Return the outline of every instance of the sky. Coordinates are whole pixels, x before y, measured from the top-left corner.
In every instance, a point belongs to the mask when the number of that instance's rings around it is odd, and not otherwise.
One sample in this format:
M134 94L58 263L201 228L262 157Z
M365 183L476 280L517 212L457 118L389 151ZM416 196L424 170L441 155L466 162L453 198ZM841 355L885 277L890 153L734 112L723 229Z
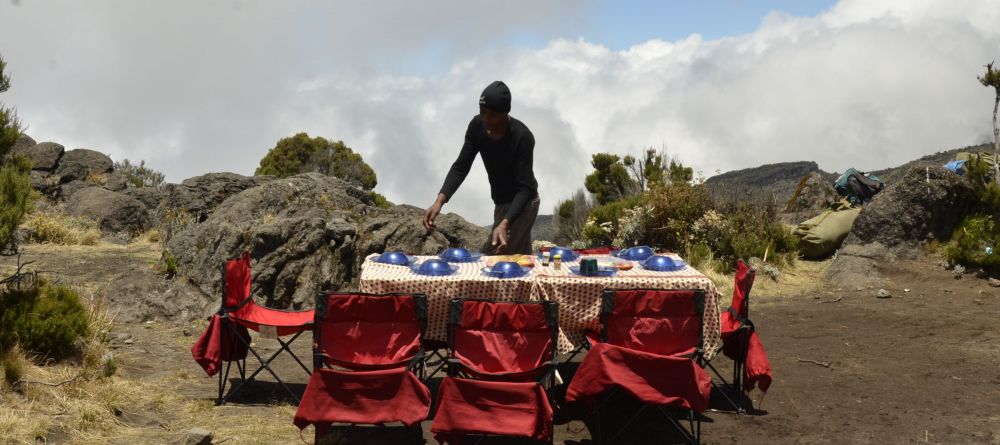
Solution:
M975 81L986 63L1000 57L1000 11L991 0L859 0L569 1L290 1L0 0L0 50L13 84L0 101L15 108L33 139L101 151L116 159L144 160L173 182L210 172L229 171L250 176L276 140L300 132L342 141L362 155L378 174L377 190L393 202L428 207L460 149L468 122L478 111L478 95L492 80L503 80L513 90L512 116L524 122L535 135L534 169L545 214L583 185L592 153L640 154L647 146L662 150L705 175L777 162L815 160L826 171L889 168L929 153L991 141L994 92ZM480 223L491 220L492 206L484 167L478 159L465 183L444 209Z

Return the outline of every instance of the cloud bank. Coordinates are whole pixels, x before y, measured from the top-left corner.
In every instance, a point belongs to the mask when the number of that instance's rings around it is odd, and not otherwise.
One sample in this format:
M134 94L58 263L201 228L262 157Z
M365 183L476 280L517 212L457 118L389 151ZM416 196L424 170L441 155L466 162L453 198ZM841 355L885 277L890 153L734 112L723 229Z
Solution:
M77 4L0 6L0 53L8 60L14 86L2 100L16 106L35 138L94 148L119 158L144 159L176 181L213 170L249 174L278 138L302 131L344 141L363 155L379 175L378 190L394 202L429 205L459 150L468 121L477 111L478 94L491 80L502 79L513 89L513 114L536 133L535 167L545 212L582 185L592 152L638 153L646 147L663 148L705 175L781 161L814 160L827 170L888 168L927 153L990 140L993 94L974 79L1000 52L1000 11L988 1L843 1L816 17L795 17L773 12L754 32L709 41L696 34L677 41L652 40L618 51L572 36L575 17L566 15L567 5L507 7L496 13L461 1L439 10L414 9L411 3L338 3L334 6L258 3L190 4L183 8L113 1L67 15ZM446 210L478 222L489 221L492 207L485 174L479 162ZM549 42L537 48L509 43L516 33L535 33ZM424 69L428 60L439 61L434 69Z

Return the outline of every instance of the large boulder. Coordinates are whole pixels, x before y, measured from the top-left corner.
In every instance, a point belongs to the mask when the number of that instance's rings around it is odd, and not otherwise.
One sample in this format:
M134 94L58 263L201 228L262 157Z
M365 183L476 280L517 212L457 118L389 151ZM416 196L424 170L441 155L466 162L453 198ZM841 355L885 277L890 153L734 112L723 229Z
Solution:
M970 183L965 179L940 166L926 165L911 168L902 179L874 197L857 218L844 244L864 244L878 242L889 248L908 246L930 239L948 239L956 226L964 217L975 200L974 192Z
M818 214L829 207L829 205L839 199L838 195L831 184L818 172L810 172L800 179L799 183L793 195L786 204L785 212L805 213Z
M867 204L855 220L852 229L825 275L832 283L843 287L876 285L880 282L879 267L899 259L914 259L924 254L920 244L930 240L947 240L957 225L968 212L976 197L971 185L967 180L939 166L926 164L913 166L900 180L890 185Z
M206 220L211 212L220 204L228 198L242 191L275 179L269 176L260 176L248 177L233 173L224 172L222 173L211 173L186 179L179 184L168 184L162 187L161 199L158 205L161 209L170 209L189 213L199 222Z
M65 152L64 146L54 142L43 142L41 143L32 145L27 147L15 148L14 153L24 155L32 161L32 169L47 172L51 172L55 170Z
M149 212L142 203L126 195L99 187L91 187L77 191L66 201L66 210L70 215L88 217L97 221L102 231L106 233L121 233L132 234L140 232L148 228L150 224Z
M178 271L206 294L221 295L221 280L219 269L225 259L238 256L243 250L249 250L253 259L253 294L257 301L271 307L301 309L311 306L318 291L356 288L361 263L366 255L387 250L403 250L416 254L434 254L449 246L478 247L485 239L488 232L454 215L439 216L437 229L429 234L419 227L420 209L408 206L380 209L373 205L371 194L340 179L316 173L308 173L264 183L241 192L224 201L202 223L193 225L171 237L166 246L177 260Z
M36 145L36 141L27 134L21 133L16 140L12 148L12 152L21 152L26 149L32 146Z
M78 191L94 187L99 187L99 185L89 181L83 180L73 180L60 186L58 193L60 198L65 201L70 200L72 196L76 194Z
M97 151L82 148L68 151L64 153L54 173L60 177L60 183L66 183L76 180L86 180L89 176L97 174L101 175L113 172L113 162L109 157Z

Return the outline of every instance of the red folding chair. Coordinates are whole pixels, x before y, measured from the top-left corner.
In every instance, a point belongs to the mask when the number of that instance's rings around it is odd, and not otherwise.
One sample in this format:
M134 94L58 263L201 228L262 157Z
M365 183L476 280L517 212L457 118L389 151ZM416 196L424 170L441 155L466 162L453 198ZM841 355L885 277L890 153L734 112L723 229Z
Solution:
M294 419L294 424L301 429L314 424L316 444L334 422L350 424L334 443L340 442L357 424L374 424L384 428L386 423L400 422L409 427L418 426L414 431L414 442L423 443L419 423L428 417L431 404L431 393L414 372L423 373L424 357L421 341L426 328L426 299L425 295L344 293L325 292L317 296L314 335L314 369Z
M712 378L696 361L701 356L702 338L702 316L704 309L704 290L609 289L603 293L600 338L581 363L567 390L566 401L571 402L585 402L593 405L592 415L595 420L595 436L600 444L602 440L600 409L618 393L623 391L644 404L632 415L608 443L614 443L646 409L653 407L675 427L685 441L695 444L700 442L700 420L694 414L708 409ZM678 416L680 410L686 410L689 428L685 428Z
M228 259L223 267L222 275L224 292L221 307L206 330L192 348L192 353L210 376L220 370L222 361L226 361L225 371L219 374L217 406L223 404L242 389L262 371L267 370L297 403L300 397L274 372L270 365L282 352L289 353L308 375L310 371L289 347L303 332L312 328L314 311L283 311L257 305L251 297L251 273L249 252L244 252L241 257ZM265 359L251 346L251 339L247 329L272 334L280 344L280 348ZM225 391L231 366L235 360L242 380L227 393ZM261 365L246 378L246 362L247 351L256 357ZM291 339L285 341L281 338L290 335Z
M460 444L468 436L480 436L479 441L488 436L511 436L552 443L553 410L543 382L550 388L554 385L555 356L558 327L558 304L554 302L505 302L465 299L452 299L449 310L449 348L448 375L442 380L438 395L438 407L430 430L440 443Z
M745 412L747 399L742 392L748 392L758 385L766 393L772 379L770 365L753 323L749 318L749 297L755 278L755 270L749 267L741 260L737 260L733 297L730 307L721 314L721 335L724 343L723 354L733 360L732 384L726 380L722 375L710 362L706 362L707 367L723 382L719 392L733 409L738 413ZM734 396L739 401L733 400ZM713 381L713 386L717 386Z

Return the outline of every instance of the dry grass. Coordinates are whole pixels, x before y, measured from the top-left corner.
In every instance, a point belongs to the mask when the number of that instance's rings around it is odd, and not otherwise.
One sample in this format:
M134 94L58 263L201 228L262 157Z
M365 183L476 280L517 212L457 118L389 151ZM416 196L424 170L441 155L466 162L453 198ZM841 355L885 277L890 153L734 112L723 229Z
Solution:
M56 208L45 211L37 211L28 215L22 225L30 234L28 241L34 243L45 243L61 245L95 245L101 239L101 233L96 222L88 218L69 216Z

